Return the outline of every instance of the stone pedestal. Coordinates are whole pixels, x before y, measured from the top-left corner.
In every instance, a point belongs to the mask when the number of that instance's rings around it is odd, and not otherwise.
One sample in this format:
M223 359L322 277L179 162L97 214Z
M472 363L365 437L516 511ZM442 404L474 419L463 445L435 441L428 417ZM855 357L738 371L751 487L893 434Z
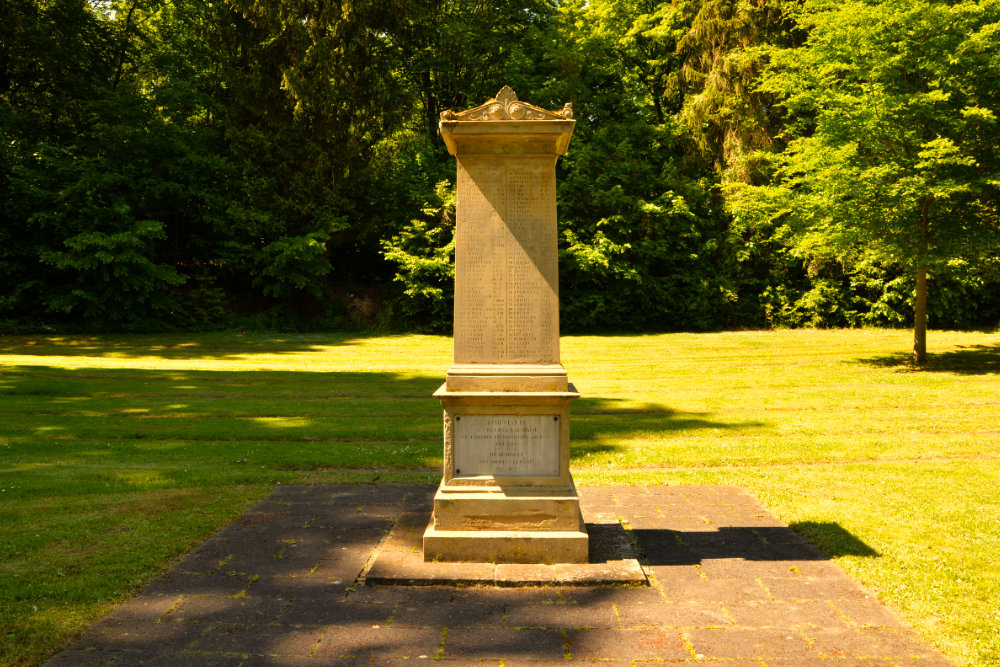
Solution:
M492 101L466 112L441 114L440 132L457 163L456 282L453 364L442 387L435 394L444 407L444 475L434 501L433 518L423 538L424 560L512 563L578 563L587 561L588 541L569 467L569 406L578 396L560 362L559 346L555 162L566 151L574 124L569 106L559 114L521 103L507 86Z

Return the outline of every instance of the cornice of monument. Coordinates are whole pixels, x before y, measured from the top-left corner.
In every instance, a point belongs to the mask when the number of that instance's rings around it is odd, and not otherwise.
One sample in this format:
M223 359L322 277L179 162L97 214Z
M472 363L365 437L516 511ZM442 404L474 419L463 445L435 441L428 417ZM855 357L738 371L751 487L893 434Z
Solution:
M571 103L567 103L561 111L555 112L541 108L518 99L515 92L509 87L505 85L494 98L481 105L465 111L457 112L450 110L442 111L441 116L441 121L542 121L551 120L558 121L571 120L573 115Z
M504 86L494 98L481 105L465 111L457 112L449 110L442 112L439 124L439 131L450 153L457 156L530 154L559 156L566 152L576 121L572 119L572 106L568 102L560 112L549 111L519 100L510 86Z

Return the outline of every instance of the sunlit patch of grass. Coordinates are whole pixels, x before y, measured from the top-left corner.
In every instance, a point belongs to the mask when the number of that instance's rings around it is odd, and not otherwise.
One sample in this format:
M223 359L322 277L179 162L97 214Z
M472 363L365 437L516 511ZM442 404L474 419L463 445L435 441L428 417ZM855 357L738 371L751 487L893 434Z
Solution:
M118 481L126 485L140 489L147 489L165 487L170 485L170 481L154 470L125 470L117 473L115 476Z
M359 336L355 334L0 337L0 613L0 664L36 664L279 483L435 483L442 464L441 405L431 397L451 362L451 339L431 336ZM890 604L923 633L963 665L1000 664L998 541L1000 534L1000 335L932 331L929 370L916 370L904 360L908 331L832 331L565 337L562 358L583 397L572 406L572 467L578 484L735 484L748 489Z
M258 417L251 420L268 428L279 429L303 428L311 425L312 420L302 418L290 417Z

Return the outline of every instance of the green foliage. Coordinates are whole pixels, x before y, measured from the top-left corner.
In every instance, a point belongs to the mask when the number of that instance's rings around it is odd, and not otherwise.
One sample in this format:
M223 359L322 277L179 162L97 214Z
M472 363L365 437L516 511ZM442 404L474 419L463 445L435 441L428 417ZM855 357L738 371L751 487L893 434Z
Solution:
M623 328L655 330L716 327L727 290L716 273L718 240L713 226L722 222L712 213L713 202L706 180L696 181L678 171L668 158L681 141L675 127L651 126L644 123L614 123L591 134L590 140L567 157L567 172L559 188L560 217L562 246L560 273L563 322L567 329Z
M71 272L71 277L65 281L65 291L51 296L47 305L50 310L70 313L78 310L85 320L96 322L102 318L116 325L115 319L123 314L151 308L155 311L166 310L159 301L168 293L165 287L181 284L185 280L172 267L155 263L148 258L154 241L164 238L163 223L152 220L139 220L130 228L110 234L98 231L83 232L64 241L65 251L44 251L41 256L42 261L62 271Z
M400 30L398 40L401 59L399 73L412 101L417 104L417 115L411 120L427 138L436 139L439 114L446 109L463 109L480 104L494 94L507 82L517 90L538 89L546 64L537 62L539 44L551 40L550 23L555 10L553 0L531 0L484 2L480 0L425 0L412 4L412 21ZM434 151L443 156L443 146L435 142Z
M321 296L320 284L317 279L329 273L332 267L327 257L326 243L331 236L330 232L321 230L298 236L283 236L264 247L259 254L259 266L253 283L254 287L262 287L263 294L275 297L281 297L294 290L307 290L315 296ZM334 231L339 231L344 225L330 225Z
M729 180L752 181L759 177L752 155L755 151L771 148L782 128L782 115L772 92L758 88L757 82L767 60L759 47L763 45L788 46L800 38L785 13L794 9L791 2L734 2L730 0L704 0L700 2L677 2L674 10L685 15L687 28L677 42L677 53L683 62L672 81L673 95L680 100L679 117L691 131L699 149Z
M450 328L454 293L455 209L455 191L448 181L440 181L435 187L433 200L424 204L421 218L411 220L401 231L382 243L385 257L398 266L396 279L404 288L403 315L411 326L426 326L429 330L446 331Z
M920 255L936 265L996 242L996 238L983 232L996 231L994 170L996 157L991 146L969 141L969 137L983 133L1000 107L996 71L988 72L980 30L992 30L1000 19L1000 4L967 2L953 5L888 1L879 2L807 3L798 21L810 30L810 40L801 48L772 51L773 66L761 86L778 94L797 121L789 127L790 147L778 158L775 189L760 191L780 205L790 221L810 220L802 246L829 247L843 254L856 250L860 242L888 259L907 262ZM928 217L929 230L921 231L921 216Z
M771 61L759 89L777 96L791 118L784 133L788 148L763 160L772 176L766 185L733 184L733 209L737 217L761 217L789 225L796 233L796 253L808 259L834 254L849 268L874 262L942 273L954 260L972 262L1000 247L1000 228L996 214L996 114L1000 109L996 70L989 67L998 57L994 35L1000 18L1000 4L988 1L950 4L888 0L831 3L818 0L804 3L797 12L798 27L810 35L802 47L762 49ZM828 285L815 285L802 307L821 302L823 312L840 308Z
M348 293L380 294L381 322L445 332L450 322L453 197L438 184L454 181L455 165L436 133L440 111L478 105L507 83L529 102L554 109L572 101L578 121L570 152L558 162L559 237L563 328L660 330L732 327L899 325L914 316L915 301L907 279L918 256L930 270L929 318L938 326L995 326L1000 320L997 185L997 1L912 4L897 0L780 2L583 0L362 2L143 0L10 0L0 5L0 280L0 328L164 329L257 326L299 329L342 325L351 319ZM916 223L926 209L927 236Z

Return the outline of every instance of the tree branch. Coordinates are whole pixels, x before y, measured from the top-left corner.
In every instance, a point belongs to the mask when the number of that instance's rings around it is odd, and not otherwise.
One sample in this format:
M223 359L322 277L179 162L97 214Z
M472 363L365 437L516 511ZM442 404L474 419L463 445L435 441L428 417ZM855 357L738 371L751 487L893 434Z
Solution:
M122 34L121 45L118 62L115 75L112 84L112 90L116 90L122 76L126 59L128 46L128 38L134 13L138 7L139 0L134 0L126 16L124 29Z

